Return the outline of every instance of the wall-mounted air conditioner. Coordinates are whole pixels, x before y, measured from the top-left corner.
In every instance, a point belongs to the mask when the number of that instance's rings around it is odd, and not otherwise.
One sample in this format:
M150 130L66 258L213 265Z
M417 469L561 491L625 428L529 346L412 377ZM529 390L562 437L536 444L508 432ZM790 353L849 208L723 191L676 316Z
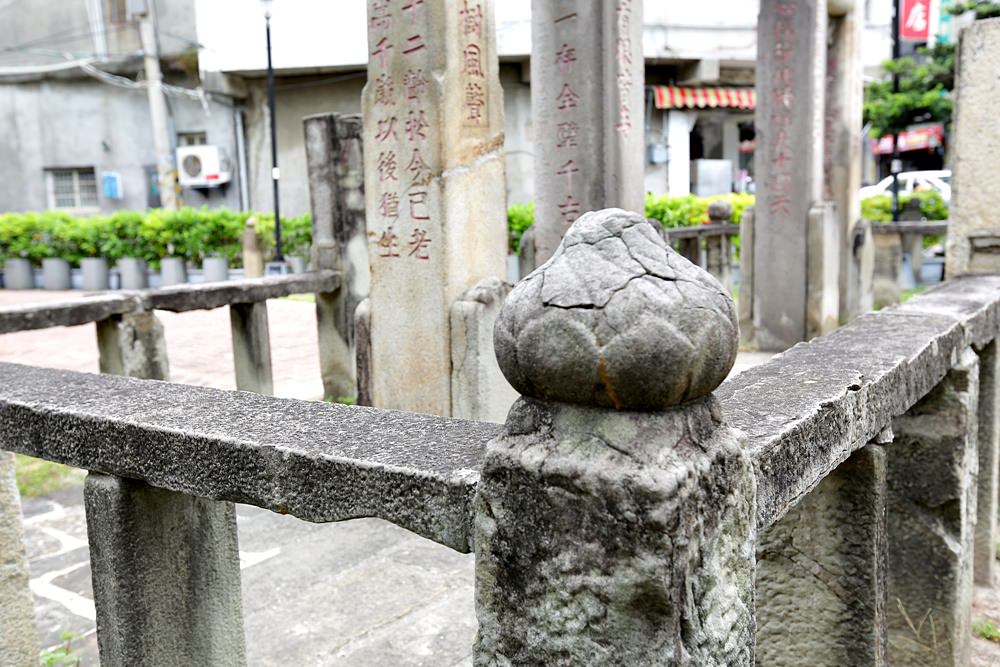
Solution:
M217 146L210 145L180 146L176 152L179 184L183 187L198 188L210 188L220 186L231 181L232 177L232 169L230 161L224 150Z

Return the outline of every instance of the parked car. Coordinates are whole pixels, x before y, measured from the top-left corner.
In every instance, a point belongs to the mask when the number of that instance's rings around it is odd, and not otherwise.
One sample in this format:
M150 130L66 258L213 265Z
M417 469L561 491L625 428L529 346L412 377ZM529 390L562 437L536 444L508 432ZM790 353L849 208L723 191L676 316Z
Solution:
M950 184L951 170L929 170L925 171L899 172L899 194L910 194L915 191L935 191L941 194L942 198L945 202L950 202L951 194L951 188ZM864 187L859 192L862 199L882 194L891 194L892 188L892 176L885 178L876 184Z

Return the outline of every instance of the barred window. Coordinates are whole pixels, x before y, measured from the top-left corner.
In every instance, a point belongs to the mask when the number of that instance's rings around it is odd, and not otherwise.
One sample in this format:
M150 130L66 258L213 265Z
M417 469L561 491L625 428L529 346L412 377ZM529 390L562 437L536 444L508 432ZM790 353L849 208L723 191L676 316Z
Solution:
M47 183L49 198L49 204L50 208L75 209L94 209L99 205L96 175L94 168L47 169Z

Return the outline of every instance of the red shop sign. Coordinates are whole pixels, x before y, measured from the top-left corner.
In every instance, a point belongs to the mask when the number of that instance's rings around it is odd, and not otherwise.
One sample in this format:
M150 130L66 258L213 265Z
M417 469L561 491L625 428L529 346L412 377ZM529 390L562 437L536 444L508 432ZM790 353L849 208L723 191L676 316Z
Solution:
M902 0L900 22L900 40L927 41L929 37L930 11L930 0Z

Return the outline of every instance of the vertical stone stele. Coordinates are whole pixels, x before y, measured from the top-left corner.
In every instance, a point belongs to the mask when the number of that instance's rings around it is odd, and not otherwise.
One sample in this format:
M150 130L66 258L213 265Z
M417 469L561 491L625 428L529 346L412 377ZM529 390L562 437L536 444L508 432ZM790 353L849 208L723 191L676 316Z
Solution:
M492 0L368 0L368 80L362 96L366 218L371 276L370 301L371 389L374 406L451 416L451 350L449 330L451 304L482 280L506 275L506 201L503 148L504 124Z
M754 655L755 484L751 464L741 445L741 435L726 426L712 392L728 374L737 352L737 323L733 301L715 279L671 250L644 217L617 208L584 214L570 228L552 258L515 287L502 308L495 331L495 347L502 372L523 397L512 407L503 435L488 445L475 505L476 599L479 628L474 657L476 665L753 665Z

